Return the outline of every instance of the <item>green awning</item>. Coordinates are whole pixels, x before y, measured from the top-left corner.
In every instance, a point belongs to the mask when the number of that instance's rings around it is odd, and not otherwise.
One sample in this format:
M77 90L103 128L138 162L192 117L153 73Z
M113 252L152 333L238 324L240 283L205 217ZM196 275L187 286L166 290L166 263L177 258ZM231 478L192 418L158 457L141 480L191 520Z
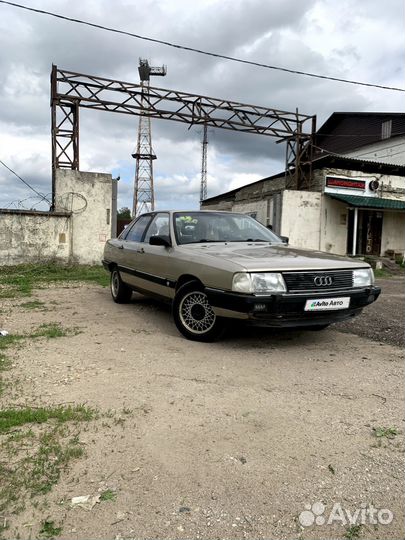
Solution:
M349 195L334 193L325 193L330 197L345 203L353 207L359 207L364 208L396 210L400 211L405 209L405 201L375 197L369 197L353 195Z

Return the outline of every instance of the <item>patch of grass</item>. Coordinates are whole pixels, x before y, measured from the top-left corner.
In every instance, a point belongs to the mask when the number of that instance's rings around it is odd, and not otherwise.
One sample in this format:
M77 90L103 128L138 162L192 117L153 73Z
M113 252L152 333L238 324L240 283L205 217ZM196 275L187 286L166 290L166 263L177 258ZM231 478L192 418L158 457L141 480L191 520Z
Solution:
M45 337L49 339L61 337L65 337L71 335L76 335L80 333L80 330L77 328L64 328L58 323L49 323L41 325L33 332L26 337L34 338Z
M77 328L64 328L58 323L52 323L48 324L42 324L30 334L8 334L10 335L0 337L0 372L9 369L11 362L3 351L4 351L8 348L16 345L28 338L36 338L45 337L49 339L79 334L81 331ZM4 388L4 383L0 380L0 396Z
M394 427L388 427L390 428L382 427L374 427L373 430L374 435L378 438L384 438L393 439L397 434L398 436L398 429Z
M0 351L2 351L6 349L20 341L24 339L25 335L15 334L9 334L6 336L1 336L0 339Z
M89 266L83 265L63 266L53 263L39 264L20 265L12 267L0 267L0 298L13 298L26 296L30 296L33 288L43 286L53 282L73 281L76 282L89 282L98 284L102 286L107 286L109 282L109 276L102 266Z
M68 407L8 409L0 412L0 437L2 454L4 458L0 463L0 476L1 480L0 499L0 512L17 513L22 509L26 498L47 494L59 480L61 475L68 467L71 461L80 458L84 452L83 446L79 439L77 423L91 420L96 417L96 410L80 405Z
M96 410L82 405L65 407L64 406L31 408L6 409L0 410L0 433L8 432L12 429L27 424L41 424L51 420L55 420L60 423L72 421L89 421L96 417Z
M57 429L42 434L39 439L39 446L35 455L26 464L29 472L25 486L30 492L31 496L48 493L58 481L62 471L66 469L71 460L77 459L83 455L84 451L82 447L76 442L72 440L66 442L59 437L64 434Z
M40 537L50 539L60 535L62 531L62 527L58 527L56 526L54 521L50 520L46 520L41 522L41 528L39 532Z
M116 492L110 489L107 489L100 494L100 501L114 501L116 498Z
M6 336L0 336L0 373L9 369L11 364L10 360L3 351L21 341L25 337L20 335L14 335L10 334ZM5 384L0 377L0 395L3 393Z
M10 361L5 354L1 353L0 354L0 372L3 371L8 370L10 366L11 362Z
M362 525L353 525L346 529L346 531L344 537L348 540L354 540L360 538L360 534L362 527Z
M38 309L45 310L45 303L41 301L37 300L33 300L33 301L26 302L18 305L21 307L28 310L33 310Z
M393 274L384 269L380 269L374 268L373 271L375 278L388 278L393 277Z

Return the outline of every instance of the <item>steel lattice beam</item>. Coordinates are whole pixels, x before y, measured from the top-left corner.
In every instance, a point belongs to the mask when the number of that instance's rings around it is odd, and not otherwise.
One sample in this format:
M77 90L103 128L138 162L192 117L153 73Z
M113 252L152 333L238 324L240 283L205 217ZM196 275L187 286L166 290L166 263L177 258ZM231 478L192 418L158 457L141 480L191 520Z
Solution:
M142 113L150 117L181 122L191 125L200 124L223 129L274 137L281 141L287 141L287 160L286 173L290 178L290 185L305 187L305 182L300 181L299 175L307 175L305 164L311 161L308 157L315 128L315 117L291 112L182 92L120 81L59 69L54 64L51 75L51 85L53 170L60 167L79 169L79 154L78 139L79 135L78 114L78 107L132 115L138 115ZM71 108L62 121L58 123L58 113L69 108L69 103ZM294 168L289 165L293 153Z

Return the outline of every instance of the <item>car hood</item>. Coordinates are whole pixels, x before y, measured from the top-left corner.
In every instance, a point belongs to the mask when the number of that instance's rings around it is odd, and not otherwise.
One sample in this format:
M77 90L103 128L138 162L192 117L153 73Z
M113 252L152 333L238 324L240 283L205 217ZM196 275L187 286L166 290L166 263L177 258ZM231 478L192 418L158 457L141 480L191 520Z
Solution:
M237 265L248 271L302 270L339 269L369 267L367 263L341 256L318 251L293 248L283 244L272 245L265 243L209 243L205 244L190 244L181 246L181 248L190 251L195 255L217 259L224 259Z

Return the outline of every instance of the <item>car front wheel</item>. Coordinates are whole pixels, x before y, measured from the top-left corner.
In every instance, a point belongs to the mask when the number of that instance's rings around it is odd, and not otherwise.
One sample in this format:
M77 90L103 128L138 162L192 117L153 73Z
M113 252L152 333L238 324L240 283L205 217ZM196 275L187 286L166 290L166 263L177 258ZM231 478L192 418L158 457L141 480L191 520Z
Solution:
M132 295L132 291L122 280L119 272L117 268L114 268L111 272L110 286L112 298L113 298L114 302L119 303L126 303L130 301Z
M197 281L183 285L177 292L173 304L173 314L175 323L180 333L188 339L196 341L209 342L213 341L219 337L223 333L224 327L223 319L217 317L214 312L202 287Z

